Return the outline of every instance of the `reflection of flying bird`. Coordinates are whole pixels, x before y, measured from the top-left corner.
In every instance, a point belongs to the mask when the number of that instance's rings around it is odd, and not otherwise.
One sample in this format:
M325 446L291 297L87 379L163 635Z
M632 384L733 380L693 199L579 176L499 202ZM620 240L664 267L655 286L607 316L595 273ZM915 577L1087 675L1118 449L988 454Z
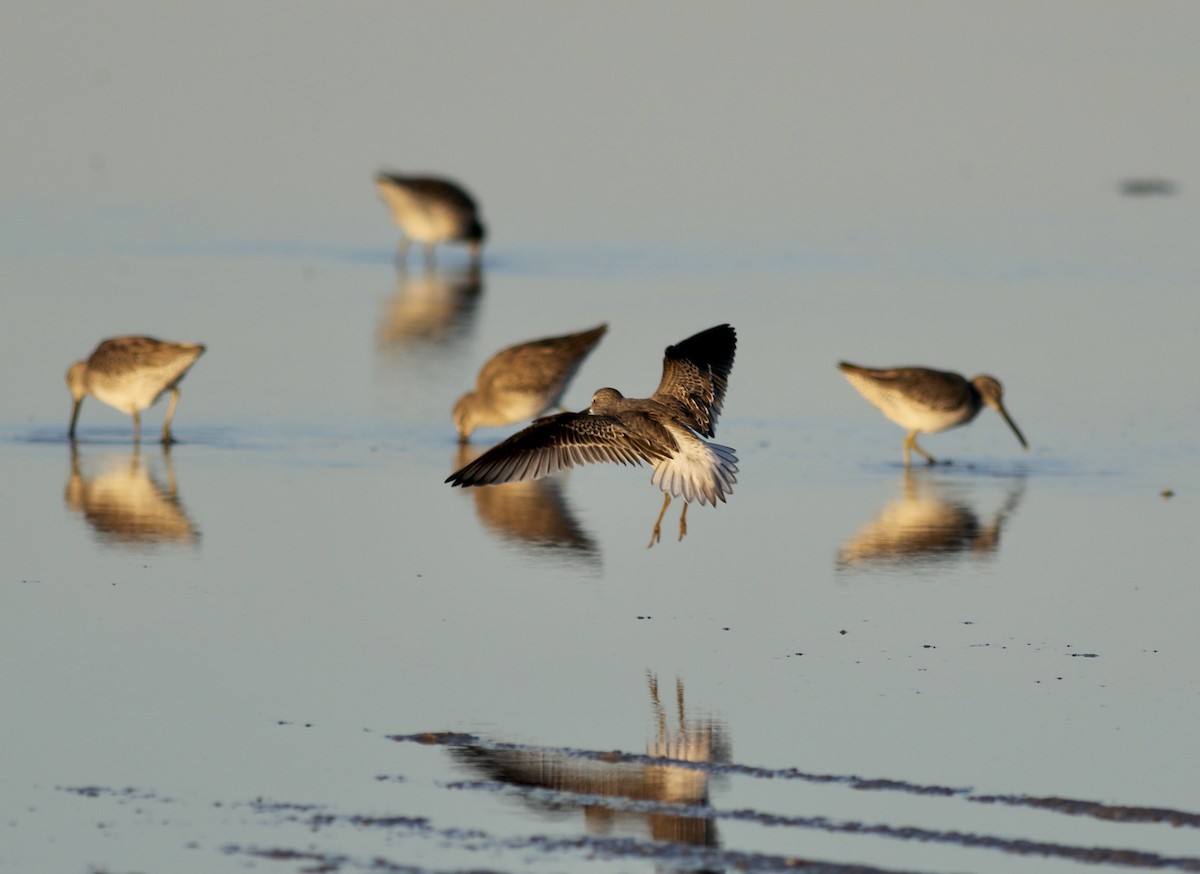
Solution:
M1002 401L1003 391L1000 382L991 376L981 375L969 381L957 373L918 367L886 369L871 369L840 361L838 366L853 387L889 419L909 431L904 442L904 464L910 464L910 448L915 449L932 464L937 461L915 442L918 433L936 433L971 422L985 404L998 412L1013 431L1024 448L1028 448L1024 437L1005 409Z
M966 554L987 555L997 551L1002 527L1018 503L1022 490L1020 486L1013 490L989 523L984 523L967 503L953 497L946 486L905 468L903 482L904 497L886 503L877 516L843 544L838 556L838 566L866 565L879 566L931 566Z
M607 804L581 802L590 831L605 833L621 820L641 824L653 839L697 846L718 846L716 823L710 818L622 809L620 799L699 808L709 803L710 770L704 767L688 767L730 761L730 746L722 725L711 719L689 719L685 717L682 681L676 684L678 729L668 729L665 711L658 699L657 678L648 675L657 728L656 739L647 746L647 755L660 760L653 763L603 762L554 750L466 745L451 748L454 758L497 781L512 785L545 789L559 793L614 798ZM556 799L554 806L558 810L563 803Z
M466 442L476 427L507 425L533 418L556 406L584 360L607 330L607 326L603 324L587 331L561 336L538 339L505 348L488 360L479 371L475 389L460 397L454 407L453 417L461 441Z
M165 486L156 479L136 451L128 457L111 458L100 473L90 476L82 474L78 453L73 451L70 477L65 494L66 503L73 510L81 512L100 540L124 546L152 545L166 543L181 545L192 544L200 535L182 507L178 495L173 463L169 453L163 452L168 481Z
M735 356L736 331L727 324L705 330L665 350L662 379L655 393L647 399L626 398L614 388L600 388L594 395L590 407L578 413L564 413L541 418L448 477L446 482L460 486L477 486L535 479L588 462L649 463L655 467L651 482L664 492L664 501L653 530L650 547L659 540L661 521L673 495L686 501L680 519L680 540L686 533L686 507L695 500L702 504L724 501L736 482L737 458L733 449L701 439L713 436Z
M382 172L376 175L376 186L401 233L396 252L397 261L404 262L411 241L423 243L426 263L432 261L434 248L439 242L464 242L469 244L472 260L478 260L485 237L485 228L479 219L477 206L473 198L459 185L447 179L417 176L405 176Z
M134 424L134 443L140 442L140 412L153 405L166 391L171 390L171 399L163 426L162 440L164 444L173 442L170 427L179 396L178 384L205 349L205 345L167 342L144 336L123 336L102 341L88 359L72 364L67 373L66 378L74 403L68 433L71 440L75 439L76 424L83 399L89 394L109 405L132 416Z

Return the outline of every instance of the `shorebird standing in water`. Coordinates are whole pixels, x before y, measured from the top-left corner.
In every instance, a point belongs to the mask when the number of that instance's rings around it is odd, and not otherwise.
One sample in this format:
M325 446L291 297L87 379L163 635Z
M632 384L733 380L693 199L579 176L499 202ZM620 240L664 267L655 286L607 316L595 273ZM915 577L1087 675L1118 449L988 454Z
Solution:
M87 360L73 363L65 376L74 402L68 433L69 438L74 441L77 421L83 399L89 394L109 405L132 416L134 424L134 443L140 442L140 412L148 408L170 389L172 396L163 427L162 441L165 445L173 442L170 427L179 396L178 384L205 349L201 344L173 343L142 336L123 336L102 341Z
M453 417L461 442L466 443L476 427L506 425L534 418L559 405L562 396L584 360L607 330L607 325L603 324L584 332L526 342L503 349L486 362L478 373L475 390L460 397L454 408Z
M1013 431L1023 448L1028 448L1025 438L1006 410L1002 402L1003 390L999 381L989 375L979 375L969 381L958 373L918 367L871 369L840 361L838 367L853 387L889 419L909 431L904 442L904 465L910 464L910 449L915 449L933 465L937 461L916 442L917 433L936 433L971 422L985 404L998 412Z
M401 233L396 252L397 263L404 263L411 241L422 242L426 262L431 264L435 245L444 242L466 242L469 246L473 263L479 260L486 231L478 216L478 208L473 198L462 188L451 180L435 177L405 176L381 172L376 175L376 186Z
M626 398L613 387L597 390L588 409L541 418L449 476L446 482L459 486L481 486L538 478L591 461L654 465L651 482L664 492L664 502L655 523L649 547L659 541L661 522L673 495L686 501L680 519L680 541L686 534L686 509L691 502L716 505L718 500L724 502L736 482L737 458L733 449L701 439L714 436L714 427L722 406L735 354L736 333L727 323L701 332L665 349L662 380L654 394L646 399Z

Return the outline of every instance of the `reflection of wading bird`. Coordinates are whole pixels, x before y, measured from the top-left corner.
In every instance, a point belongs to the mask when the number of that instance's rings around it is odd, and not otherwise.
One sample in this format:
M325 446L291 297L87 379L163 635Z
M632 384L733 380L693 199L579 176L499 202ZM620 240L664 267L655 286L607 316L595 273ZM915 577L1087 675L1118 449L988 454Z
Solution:
M597 546L575 518L563 494L560 481L552 478L503 484L472 490L476 515L486 528L511 543L542 556L556 554L586 565L599 565L600 558ZM456 464L461 467L479 455L467 444L460 444L456 456Z
M433 177L403 176L381 172L376 175L376 186L401 233L396 252L397 262L405 261L411 241L422 242L426 262L432 262L435 245L444 242L465 242L469 244L472 260L478 260L485 237L485 229L479 219L476 203L468 193L452 181Z
M933 474L905 467L902 480L903 496L887 503L875 517L843 544L836 561L840 569L854 566L881 567L930 567L960 559L963 555L988 556L997 552L1003 525L1016 508L1023 493L1023 481L1017 479L1000 509L985 523L960 495L959 484L945 483L929 478Z
M74 403L69 429L69 439L74 440L77 421L83 399L89 394L109 405L132 416L134 424L134 443L140 442L140 412L154 404L166 391L171 390L171 400L163 426L162 441L165 445L173 442L170 427L179 396L178 384L205 349L201 344L171 343L144 336L123 336L102 341L87 360L74 363L68 370L66 378Z
M908 430L904 443L904 465L910 464L910 448L914 448L932 464L937 461L915 442L918 433L937 433L972 421L985 403L996 410L1010 427L1024 448L1028 448L1024 437L1003 406L1001 383L991 376L981 375L969 381L957 373L917 367L886 369L869 369L841 361L838 366L854 388L893 422Z
M479 264L473 264L468 269L426 271L418 275L411 275L404 271L398 272L395 295L387 301L380 325L379 337L384 344L409 345L429 344L442 345L453 343L469 333L483 289L483 277Z
M505 425L533 418L556 406L584 360L607 330L606 324L583 332L531 341L503 349L486 362L478 373L475 390L461 396L454 407L453 416L461 442L466 442L476 427Z
M661 521L673 495L686 500L680 519L680 540L686 533L686 513L689 502L715 505L731 492L736 479L737 459L733 449L700 439L713 436L734 358L736 337L733 327L721 325L699 333L665 350L662 379L655 393L647 399L626 398L614 388L601 388L595 393L590 407L578 413L565 413L541 418L448 477L446 482L466 487L538 478L588 462L649 463L655 467L651 482L665 492L662 508L654 526L650 546L659 541Z
M200 535L180 503L174 467L169 451L162 451L168 483L162 484L143 461L137 449L128 458L110 457L99 474L87 475L82 471L78 454L73 448L70 478L64 495L70 509L81 512L98 537L104 542L125 546L150 546L167 543L183 545L195 542Z

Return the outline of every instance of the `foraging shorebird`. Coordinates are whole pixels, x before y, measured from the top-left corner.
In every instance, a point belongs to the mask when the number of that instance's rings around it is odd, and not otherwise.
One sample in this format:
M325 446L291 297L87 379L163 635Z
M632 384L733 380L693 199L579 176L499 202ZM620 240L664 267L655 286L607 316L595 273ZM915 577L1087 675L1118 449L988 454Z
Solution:
M473 263L479 260L486 232L478 216L478 208L473 198L457 184L447 179L433 177L405 176L381 172L375 178L377 188L401 233L396 252L397 262L404 263L411 241L422 243L426 262L431 264L435 245L445 242L463 242L468 243Z
M73 363L65 376L74 402L68 433L69 438L74 441L77 421L83 399L89 394L119 410L132 416L134 424L134 443L140 442L140 412L151 406L167 391L172 393L163 428L162 441L165 445L173 442L170 427L179 396L178 384L205 349L205 345L167 342L144 336L123 336L102 341L87 360Z
M1029 448L1025 438L1006 410L1002 402L1003 390L999 381L989 375L979 375L969 381L958 373L918 367L871 369L840 361L838 367L853 387L888 418L908 431L904 444L904 465L910 464L910 449L915 449L933 465L937 461L916 442L917 433L936 433L971 422L985 404L998 412L1013 431L1023 448Z
M607 325L603 324L584 332L526 342L503 349L486 362L478 373L475 390L462 395L455 404L453 418L462 443L466 443L476 427L506 425L534 418L559 405L562 396L584 360L607 330Z
M446 478L452 486L479 486L538 478L588 462L649 463L655 468L650 481L665 493L649 546L659 541L661 522L673 495L686 501L680 519L680 541L686 534L686 509L691 502L716 505L718 500L724 502L736 482L737 458L733 449L701 439L714 436L714 427L721 409L735 353L736 333L726 323L701 332L665 349L662 380L654 394L646 399L626 398L614 388L599 388L586 410L543 417Z

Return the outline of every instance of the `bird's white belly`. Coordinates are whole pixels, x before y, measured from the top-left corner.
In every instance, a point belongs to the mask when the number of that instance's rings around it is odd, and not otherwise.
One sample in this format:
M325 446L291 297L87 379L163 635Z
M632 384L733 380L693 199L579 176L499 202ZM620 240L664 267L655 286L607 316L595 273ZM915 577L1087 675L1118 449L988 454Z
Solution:
M937 433L962 424L972 418L965 409L941 410L916 405L899 394L887 393L879 393L872 397L867 397L886 417L907 430L923 433Z
M156 372L143 376L131 376L122 378L118 383L104 380L92 380L88 391L97 399L125 413L130 413L135 410L140 411L149 408L167 388L163 383L163 377Z
M406 215L401 223L405 234L415 241L423 243L436 243L453 236L456 229L453 221L450 216L440 211L434 210L415 210L410 214Z
M535 418L553 404L555 399L548 403L542 395L537 393L512 391L500 393L495 397L488 412L493 420L486 423L501 425Z
M456 232L455 218L450 211L421 201L402 190L389 187L382 187L381 192L392 213L394 219L408 238L421 243L436 243L453 236Z

